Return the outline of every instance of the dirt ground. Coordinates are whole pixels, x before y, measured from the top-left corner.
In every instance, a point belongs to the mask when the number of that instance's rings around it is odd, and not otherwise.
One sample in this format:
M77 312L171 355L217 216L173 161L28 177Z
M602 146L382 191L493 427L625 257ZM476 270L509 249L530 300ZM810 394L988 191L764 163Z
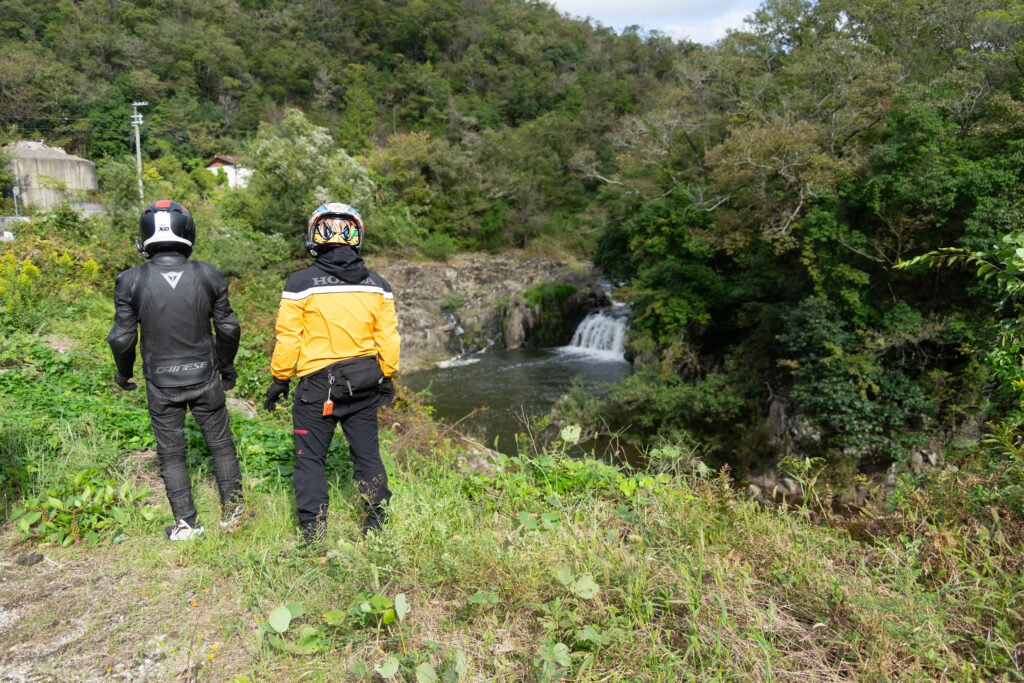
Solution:
M197 680L224 680L236 674L251 675L256 661L249 651L254 638L249 612L241 606L236 588L223 578L205 577L203 563L190 563L173 544L165 544L159 536L131 538L123 544L93 546L83 543L67 548L23 543L11 525L0 533L0 681ZM125 459L125 473L135 488L149 488L147 503L161 503L162 483L156 470L154 450L131 452Z
M126 544L110 547L79 547L57 550L50 546L32 547L11 544L15 539L8 535L0 541L0 681L194 680L200 675L214 681L251 670L252 660L247 653L245 632L246 612L215 582L200 590L181 590L180 586L197 584L190 568L176 566L173 549L168 549L167 566L154 572L131 572L132 548Z

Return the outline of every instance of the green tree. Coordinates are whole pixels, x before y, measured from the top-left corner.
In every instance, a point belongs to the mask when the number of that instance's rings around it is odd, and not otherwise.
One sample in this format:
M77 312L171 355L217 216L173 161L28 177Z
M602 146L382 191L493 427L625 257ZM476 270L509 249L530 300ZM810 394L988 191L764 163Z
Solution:
M338 138L341 145L352 154L361 154L369 149L378 124L378 108L370 93L362 65L352 64L346 68L344 81L345 93L343 98L344 112L338 127Z
M313 124L298 109L287 109L279 127L263 124L250 148L249 155L254 173L247 188L238 192L244 200L232 204L233 215L248 221L254 228L268 232L292 234L302 229L309 214L318 204L329 201L343 201L353 205L366 214L372 213L374 185L366 169L339 147L326 129Z

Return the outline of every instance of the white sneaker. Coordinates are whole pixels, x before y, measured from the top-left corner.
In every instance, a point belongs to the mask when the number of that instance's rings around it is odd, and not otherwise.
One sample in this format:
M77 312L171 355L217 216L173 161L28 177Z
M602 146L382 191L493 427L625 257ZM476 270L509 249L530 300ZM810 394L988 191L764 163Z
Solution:
M179 520L173 525L165 528L165 536L172 541L188 541L203 535L205 531L203 526L197 522L195 527L190 526L185 520Z

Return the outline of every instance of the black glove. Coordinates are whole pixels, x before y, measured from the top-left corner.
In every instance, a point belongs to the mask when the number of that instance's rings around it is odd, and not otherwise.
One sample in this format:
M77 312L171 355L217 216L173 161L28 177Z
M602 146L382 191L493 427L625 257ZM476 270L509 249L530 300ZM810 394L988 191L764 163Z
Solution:
M131 377L127 377L115 371L114 379L115 383L122 389L126 391L132 391L138 389L138 384L131 380Z
M270 412L274 411L279 400L287 398L289 389L289 381L275 378L267 391L265 400L263 405L264 409Z
M380 399L378 403L378 407L387 407L393 404L395 397L395 388L391 378L386 378L378 385Z
M233 364L223 364L221 367L220 372L223 390L226 392L234 388L237 380L237 372Z

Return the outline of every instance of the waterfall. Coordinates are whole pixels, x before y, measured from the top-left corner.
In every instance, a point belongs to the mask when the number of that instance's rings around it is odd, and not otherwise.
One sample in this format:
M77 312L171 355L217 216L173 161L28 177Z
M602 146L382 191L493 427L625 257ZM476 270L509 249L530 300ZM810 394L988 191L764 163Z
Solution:
M628 323L628 310L623 307L614 307L610 310L603 310L590 313L579 325L575 331L569 347L623 356L625 352L625 336Z

